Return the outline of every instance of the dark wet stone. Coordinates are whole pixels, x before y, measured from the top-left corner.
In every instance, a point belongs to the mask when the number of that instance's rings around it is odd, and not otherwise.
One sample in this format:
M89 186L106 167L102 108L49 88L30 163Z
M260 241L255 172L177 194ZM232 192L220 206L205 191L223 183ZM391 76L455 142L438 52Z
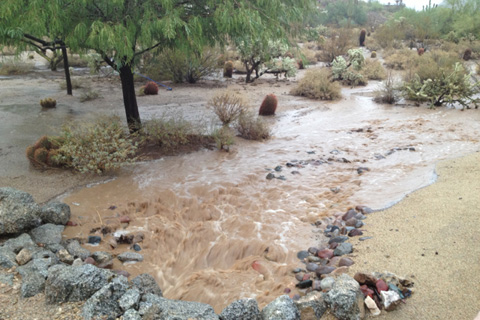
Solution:
M353 217L349 219L344 223L348 226L352 226L355 227L357 223L358 221L360 221L355 218Z
M318 249L319 248L314 247L310 247L308 250L308 252L314 255L317 255Z
M313 282L313 281L309 279L307 280L303 280L300 282L296 284L296 288L297 287L301 289L307 288L312 286Z
M342 243L348 240L350 238L347 236L336 236L338 237L333 237L335 238L330 239L328 243L330 244L335 242L336 243Z
M101 241L101 237L99 236L89 236L88 239L88 243L91 244L95 245L100 243Z
M368 171L369 171L371 170L367 167L361 167L357 168L357 173L360 175Z
M354 275L354 279L361 285L365 284L371 286L375 286L377 280L373 275L360 272L358 272Z
M293 167L296 165L290 162L287 162L286 165L288 167Z
M333 250L340 244L336 242L334 242L330 244L328 248L329 249Z
M291 174L296 175L301 173L298 171L291 171Z
M352 218L356 216L355 215L358 213L353 209L349 209L342 217L342 220L347 221Z
M356 229L357 228L361 228L364 224L364 222L360 220L357 220L356 224L354 225Z
M307 251L299 251L297 254L297 258L303 261L306 258L311 254Z
M284 180L283 181L287 180L285 176L282 175L278 177L275 177L280 180Z
M274 174L270 172L270 173L267 174L266 179L270 180L275 178L275 175Z
M307 154L315 154L315 151L307 151Z
M132 247L134 251L138 251L137 252L142 250L140 246L138 244L134 244Z
M277 166L273 169L278 172L282 171L282 166Z
M302 269L300 268L296 268L291 271L294 273L298 273L302 271Z

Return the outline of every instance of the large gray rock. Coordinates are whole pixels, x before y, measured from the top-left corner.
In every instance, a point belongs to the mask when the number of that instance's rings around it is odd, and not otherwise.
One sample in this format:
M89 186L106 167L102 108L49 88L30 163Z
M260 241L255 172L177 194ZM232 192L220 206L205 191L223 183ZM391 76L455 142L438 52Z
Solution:
M260 310L259 310L257 302L255 299L241 299L236 301L235 301L228 306L223 310L219 316L221 320L261 320Z
M360 290L358 282L346 274L343 274L337 278L333 287L325 296L325 300L330 307L331 312L339 319L350 320L358 320L363 319L365 313L363 295Z
M151 275L147 274L140 274L140 275L136 277L131 281L133 286L137 288L143 296L144 293L145 294L150 293L162 297L162 291L155 280Z
M345 242L338 245L336 249L334 251L334 255L336 256L340 256L352 253L353 251L353 245L350 243Z
M0 247L0 268L8 269L14 266L17 266L15 253L7 248L3 247Z
M132 289L127 290L124 295L120 298L118 302L120 307L123 311L125 311L132 308L136 309L138 306L141 296L140 290L136 288L132 288ZM126 277L121 277L124 278Z
M36 246L36 245L31 238L29 234L25 233L15 238L12 238L8 240L4 243L3 247L15 253L17 253L22 249L28 247L32 247Z
M264 308L261 313L264 320L295 320L300 319L300 313L295 304L293 300L286 295L284 295L279 297L273 301Z
M32 297L44 291L46 279L48 275L48 269L59 262L58 258L51 252L38 247L31 250L36 250L32 256L32 260L23 266L16 268L22 278L21 295L24 298Z
M3 188L0 188L0 235L18 234L29 230L41 224L40 213L40 208L35 202L32 196L28 193L11 188L7 187Z
M118 301L125 293L128 289L129 286L128 281L125 277L115 277L112 282L106 285L90 297L83 306L82 314L85 319L97 319L114 320L123 313L119 305Z
M121 319L124 320L142 320L142 318L138 312L139 311L137 311L133 309L128 309L124 314Z
M40 216L44 224L45 223L51 223L57 225L66 225L70 219L71 213L70 208L67 204L60 202L51 202L41 207L40 212Z
M48 269L48 277L45 286L45 295L47 303L56 303L72 301L84 301L91 297L96 292L106 285L113 276L113 273L107 270L98 268L90 264L78 266L55 265Z
M87 257L91 256L91 252L85 248L81 247L80 243L76 240L72 240L66 247L67 251L75 258L80 258L83 262Z
M306 295L307 296L302 297L297 301L295 301L295 305L296 305L300 313L302 319L320 319L328 308L324 300L323 294L321 292L313 291Z
M44 291L45 285L45 278L41 275L37 273L29 273L27 277L27 275L22 277L22 283L20 292L21 296L21 297L25 298L32 297Z
M210 305L202 303L177 300L171 300L152 294L147 294L142 299L145 300L140 303L139 313L145 319L172 320L186 319L207 320L219 320L219 317L215 313L213 309Z
M40 226L30 231L31 238L35 243L48 244L60 244L62 237L62 232L64 231L65 227L61 225L56 225L49 223Z

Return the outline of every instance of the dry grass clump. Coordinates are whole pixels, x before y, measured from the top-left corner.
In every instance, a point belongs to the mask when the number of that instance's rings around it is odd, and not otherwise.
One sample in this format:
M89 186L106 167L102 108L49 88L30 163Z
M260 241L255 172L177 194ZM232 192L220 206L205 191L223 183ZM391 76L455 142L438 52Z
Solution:
M15 75L19 75L26 74L33 71L34 67L32 64L24 63L16 61L12 61L10 62L5 62L0 64L0 75L8 76Z
M239 60L234 60L233 63L234 72L240 74L246 74L247 72L245 65Z
M84 85L79 79L73 78L71 79L72 89L84 88ZM67 86L66 81L64 81L62 80L59 85L61 90L66 90Z
M327 100L335 100L341 98L341 87L339 83L330 81L332 77L330 71L324 67L320 69L312 69L307 71L305 75L300 81L297 87L293 88L290 93L296 96L302 96L307 97L312 99Z
M398 90L399 92L398 86L395 84L394 79L391 72L389 72L387 78L382 84L381 90L377 91L375 96L374 101L378 103L393 104L398 101L399 97Z
M237 94L231 91L222 91L217 93L212 97L208 103L208 106L212 107L214 112L218 117L223 125L227 126L231 123L237 120L241 114L245 111L247 104L244 98Z
M81 68L85 68L88 67L89 63L89 61L87 57L76 54L72 55L71 55L68 57L69 67Z
M159 146L167 151L174 151L183 145L186 145L190 143L190 137L195 136L195 129L194 125L186 120L181 116L169 117L163 116L158 119L154 119L144 122L140 130L140 135L144 141L152 143Z
M89 89L83 92L82 93L80 97L80 102L85 102L94 100L100 97L99 92L91 89Z
M306 48L302 48L300 52L300 55L302 59L302 61L306 63L307 64L314 64L318 62L317 53L319 52Z
M361 74L366 78L370 80L382 80L386 78L386 70L378 60L366 59L365 64L361 70Z
M331 32L330 37L325 40L321 45L322 52L319 56L319 61L327 62L331 62L338 56L345 55L349 49L355 47L356 42L352 30L344 28L346 29L339 29Z
M268 125L264 121L264 120L257 116L252 112L247 111L242 113L238 119L235 128L238 132L240 137L250 140L261 140L268 139L271 135L271 131Z

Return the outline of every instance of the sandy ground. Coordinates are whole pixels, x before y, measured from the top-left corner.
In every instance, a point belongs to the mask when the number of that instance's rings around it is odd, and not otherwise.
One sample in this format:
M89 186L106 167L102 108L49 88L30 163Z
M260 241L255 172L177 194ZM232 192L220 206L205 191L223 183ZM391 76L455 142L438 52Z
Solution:
M378 319L474 319L480 309L480 267L479 260L480 254L478 225L480 217L480 152L463 158L440 162L437 167L438 181L431 185L409 195L398 204L387 210L373 213L366 221L365 234L374 238L363 242L354 241L354 253L356 264L350 268L351 276L357 271L389 271L401 276L411 277L415 282L415 294L395 311L383 314Z

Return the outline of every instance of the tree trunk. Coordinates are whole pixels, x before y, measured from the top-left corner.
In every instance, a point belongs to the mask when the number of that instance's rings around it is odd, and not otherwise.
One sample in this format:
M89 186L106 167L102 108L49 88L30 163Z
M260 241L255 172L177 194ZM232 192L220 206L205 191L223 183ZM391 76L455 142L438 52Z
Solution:
M72 95L72 85L70 75L69 65L67 52L66 47L64 43L61 43L61 47L64 65L64 69L66 81L67 89L67 95Z
M137 102L135 93L134 82L134 77L131 68L129 64L123 66L119 69L122 86L123 97L127 121L129 129L131 133L136 132L139 128L141 124Z

